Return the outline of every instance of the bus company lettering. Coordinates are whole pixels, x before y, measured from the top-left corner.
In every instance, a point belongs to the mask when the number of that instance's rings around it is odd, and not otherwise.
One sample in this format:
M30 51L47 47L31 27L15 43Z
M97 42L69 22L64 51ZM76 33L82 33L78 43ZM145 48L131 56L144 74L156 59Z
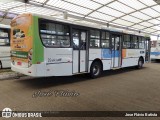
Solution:
M48 58L48 62L50 63L57 62L61 62L62 60L62 58Z

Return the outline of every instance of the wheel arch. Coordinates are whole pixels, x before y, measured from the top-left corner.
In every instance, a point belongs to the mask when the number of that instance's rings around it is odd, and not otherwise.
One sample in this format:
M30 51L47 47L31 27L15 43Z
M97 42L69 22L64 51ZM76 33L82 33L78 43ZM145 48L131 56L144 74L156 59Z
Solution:
M89 67L89 71L90 73L90 69L93 63L95 62L99 62L101 65L103 71L103 63L101 59L97 58L93 60Z

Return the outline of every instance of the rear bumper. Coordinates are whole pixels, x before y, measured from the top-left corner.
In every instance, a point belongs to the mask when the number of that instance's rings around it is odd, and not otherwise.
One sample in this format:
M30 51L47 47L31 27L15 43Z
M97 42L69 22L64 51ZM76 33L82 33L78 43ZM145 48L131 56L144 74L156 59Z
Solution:
M21 68L16 66L11 63L11 70L13 70L13 71L21 73L25 75L36 77L44 77L45 76L45 72L43 71L41 71L41 75L40 73L39 75L37 71L38 67L42 66L40 64L36 65L38 64L33 64L31 67L27 68ZM38 69L38 71L39 71L39 70Z

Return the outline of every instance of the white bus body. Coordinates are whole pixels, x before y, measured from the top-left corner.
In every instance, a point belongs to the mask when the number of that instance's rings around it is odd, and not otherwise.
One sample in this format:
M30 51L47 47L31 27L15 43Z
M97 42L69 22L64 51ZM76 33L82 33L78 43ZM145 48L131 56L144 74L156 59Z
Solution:
M156 40L158 41L151 41L151 57L150 55L151 59L152 60L156 60L160 59L160 40Z
M12 20L11 25L11 34L12 38L11 51L12 61L11 66L12 70L31 76L37 76L41 77L48 76L65 76L78 74L85 73L90 73L92 78L98 77L102 70L107 70L120 68L132 66L138 66L140 69L145 62L150 58L146 58L147 49L146 48L146 42L146 37L123 33L124 32L116 32L111 30L107 30L68 23L63 22L55 20L51 20L51 18L39 16L31 14L24 14L19 16ZM19 41L19 44L16 42Z

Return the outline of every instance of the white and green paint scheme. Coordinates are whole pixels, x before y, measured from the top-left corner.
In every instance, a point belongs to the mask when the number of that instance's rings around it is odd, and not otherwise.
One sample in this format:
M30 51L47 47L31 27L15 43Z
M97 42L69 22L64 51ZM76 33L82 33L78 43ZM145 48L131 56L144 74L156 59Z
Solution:
M12 54L12 61L11 66L13 71L15 71L31 76L36 76L40 77L49 76L66 76L84 73L90 73L91 77L95 78L99 76L103 70L117 69L123 67L136 66L139 68L141 68L145 62L146 56L146 38L141 35L129 34L119 31L101 29L98 27L91 27L87 25L82 25L75 23L71 23L67 21L63 22L56 19L44 16L37 15L31 14L24 14L19 16L12 20L11 25L12 42L11 46Z

